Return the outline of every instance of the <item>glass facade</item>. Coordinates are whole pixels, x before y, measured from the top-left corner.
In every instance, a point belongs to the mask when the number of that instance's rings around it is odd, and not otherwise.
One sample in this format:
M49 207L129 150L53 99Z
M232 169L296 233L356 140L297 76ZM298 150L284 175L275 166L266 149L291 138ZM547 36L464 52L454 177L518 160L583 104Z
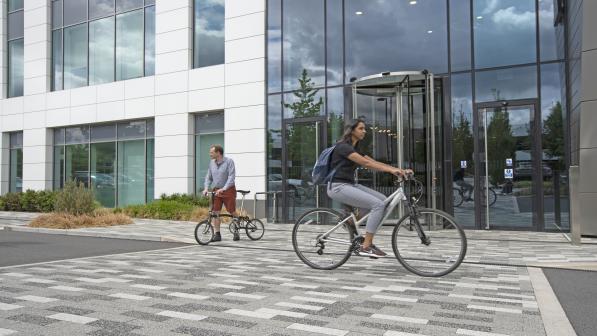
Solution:
M567 182L568 150L565 144L566 135L558 125L566 125L567 120L563 95L566 82L561 42L562 25L553 26L553 2L541 0L441 0L437 1L355 0L267 0L267 52L268 58L267 111L268 190L275 191L278 185L296 183L283 174L286 165L296 164L288 161L289 135L298 128L297 123L322 118L327 126L325 146L331 144L340 133L343 119L352 116L354 99L350 83L356 78L388 71L418 71L426 69L435 74L441 99L436 99L436 107L443 110L444 131L437 133L445 144L438 155L444 157L443 167L446 177L462 173L466 182L472 186L471 199L457 206L450 199L450 181L445 181L444 200L438 204L469 227L477 227L486 222L486 205L480 201L487 187L497 192L497 200L489 212L491 227L509 227L497 214L501 213L498 208L508 202L516 202L528 228L540 230L568 229L568 187ZM511 156L519 155L520 167L504 167L502 155L496 152L499 146L486 153L480 144L492 146L491 139L484 140L485 120L489 133L510 134L514 140ZM495 164L495 169L511 169L515 171L514 181L497 177L497 170L490 177L485 174L485 164ZM538 179L524 179L525 164L542 173ZM268 211L292 212L292 201ZM357 113L364 112L382 103L373 100L370 106L356 106ZM505 133L496 128L500 121L511 133ZM413 128L422 121L413 118ZM422 129L411 132L430 132ZM297 109L301 102L307 105ZM494 185L485 186L486 180Z
M224 112L213 112L211 113L203 113L195 116L195 192L198 194L203 191L205 179L210 160L209 151L212 145L220 145L224 147L224 154L226 149L224 142Z
M8 89L7 96L10 97L23 96L24 68L24 9L22 0L8 0L8 11L7 15L8 21L8 34L7 38L8 42Z
M22 186L23 172L23 132L13 132L9 134L9 192L22 192L23 190Z
M224 44L224 27L225 21L224 16L225 0L194 0L194 18L193 59L193 67L196 68L220 64L224 64L225 51Z
M52 0L52 90L60 90L152 75L155 73L155 10L154 1L131 0Z
M91 188L94 192L97 201L107 207L124 206L134 204L140 204L153 200L154 180L153 176L154 158L153 120L142 120L109 124L60 128L54 130L54 189L61 189L66 181L72 180Z

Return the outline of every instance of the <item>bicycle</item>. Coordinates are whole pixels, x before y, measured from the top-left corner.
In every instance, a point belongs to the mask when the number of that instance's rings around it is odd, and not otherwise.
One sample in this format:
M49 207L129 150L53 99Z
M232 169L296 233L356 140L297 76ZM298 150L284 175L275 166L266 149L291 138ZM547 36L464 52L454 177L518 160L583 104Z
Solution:
M412 196L413 193L405 193L405 188L412 189L405 183L412 182L422 195L422 184L413 178L398 181L398 189L384 200L386 207L381 223L386 221L398 203L403 202L407 213L401 217L392 232L392 249L399 262L409 271L420 276L437 277L448 274L456 269L463 261L467 248L467 240L463 229L452 216L440 210L416 207L417 198ZM344 264L357 249L364 240L357 228L368 219L368 214L357 220L353 210L344 216L334 209L324 208L317 208L304 213L295 223L292 234L293 247L298 257L306 264L315 269L332 270Z
M473 197L464 197L467 192L466 188L459 186L453 186L453 203L454 207L459 207L465 202L474 201ZM481 205L486 207L487 202L487 198L484 190L489 190L489 206L493 206L497 200L497 194L492 187L487 188L483 188L485 189L481 191ZM475 192L471 192L471 194Z
M258 240L262 238L265 230L263 222L256 218L251 218L248 216L241 216L235 217L230 214L218 214L212 210L213 200L215 196L215 192L209 192L210 199L208 218L201 221L195 227L194 233L196 241L201 245L208 245L215 233L212 223L212 220L216 218L232 218L228 228L233 235L238 235L240 230L244 229L247 236L252 240ZM242 196L239 213L244 213L244 204L245 196L251 191L237 190Z

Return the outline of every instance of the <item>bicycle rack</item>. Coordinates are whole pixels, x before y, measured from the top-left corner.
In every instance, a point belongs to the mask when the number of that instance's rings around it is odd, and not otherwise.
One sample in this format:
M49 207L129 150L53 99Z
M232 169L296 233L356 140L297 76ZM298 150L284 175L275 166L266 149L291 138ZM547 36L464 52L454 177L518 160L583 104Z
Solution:
M268 192L258 192L254 194L254 202L253 213L254 217L258 217L256 215L256 211L257 195L272 195L273 197L273 202L272 209L273 207L272 222L274 223L278 223L278 216L277 203L278 195L284 192L280 191L270 191ZM294 200L293 202L293 216L294 214ZM291 191L286 191L286 193L294 193ZM266 200L267 202L267 197ZM267 222L267 217L266 220Z

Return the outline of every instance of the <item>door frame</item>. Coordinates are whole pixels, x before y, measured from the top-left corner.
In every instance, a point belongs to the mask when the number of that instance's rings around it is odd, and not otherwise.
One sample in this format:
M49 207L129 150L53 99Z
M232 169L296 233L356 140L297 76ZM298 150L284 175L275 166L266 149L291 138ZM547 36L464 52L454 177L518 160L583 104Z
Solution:
M315 129L320 131L318 136L319 140L319 148L317 148L316 156L318 157L322 150L327 147L327 118L324 116L316 116L314 117L290 118L282 119L282 189L281 187L282 195L282 220L287 221L291 218L289 217L290 211L290 199L288 196L288 189L286 181L288 174L288 164L287 166L288 158L287 129L288 125L313 124L317 125L319 122L319 128ZM327 204L327 196L323 197L323 195L316 199L316 203L317 207L325 207Z
M479 133L479 128L482 122L480 110L490 108L504 108L514 107L533 106L533 113L531 123L531 132L530 137L532 141L532 145L531 152L534 159L532 163L533 171L537 173L532 181L534 193L532 201L533 210L532 213L532 225L529 227L523 227L519 228L500 225L496 226L488 226L486 208L481 206L480 202L481 193L480 188L475 187L474 191L475 207L475 229L505 230L514 231L545 231L544 222L543 186L542 157L542 149L541 110L537 98L530 99L505 100L477 103L473 104L474 142L474 153L473 155L475 162L482 162ZM475 169L474 186L481 186L480 182L486 183L480 178L486 174L481 171L481 165L476 164Z

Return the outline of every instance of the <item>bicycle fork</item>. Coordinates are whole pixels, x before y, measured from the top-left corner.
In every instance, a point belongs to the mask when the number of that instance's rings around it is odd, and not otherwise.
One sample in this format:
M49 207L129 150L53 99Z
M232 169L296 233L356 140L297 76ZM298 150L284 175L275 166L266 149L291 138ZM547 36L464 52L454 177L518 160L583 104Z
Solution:
M431 242L430 238L426 235L426 233L422 230L421 225L419 221L416 209L415 210L413 206L410 212L410 216L409 218L411 222L411 226L414 223L415 228L420 239L422 244L429 246Z

